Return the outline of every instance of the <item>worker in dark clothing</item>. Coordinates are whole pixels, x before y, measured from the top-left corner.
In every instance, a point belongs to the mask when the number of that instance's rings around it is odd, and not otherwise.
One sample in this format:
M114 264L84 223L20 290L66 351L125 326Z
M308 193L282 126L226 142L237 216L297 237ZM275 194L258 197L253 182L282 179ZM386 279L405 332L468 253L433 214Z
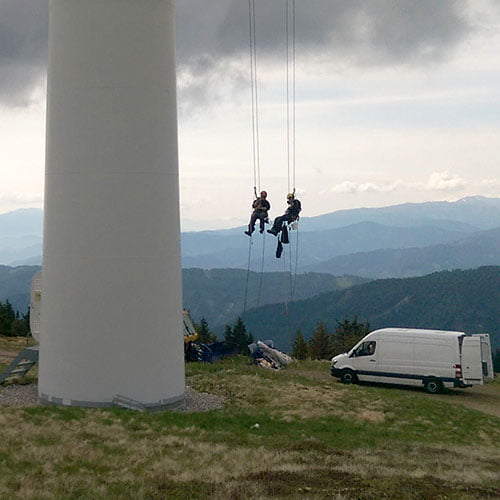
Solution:
M255 229L255 224L258 219L260 223L260 233L264 232L265 223L269 221L268 216L268 212L270 209L270 204L267 200L267 191L261 191L260 196L255 199L252 204L253 211L249 222L248 229L245 233L249 236L251 236Z
M284 215L275 218L273 226L267 232L276 236L281 231L282 231L285 224L289 224L294 221L299 219L299 214L301 210L301 203L298 199L297 200L292 192L287 195L287 201L288 207L284 214Z

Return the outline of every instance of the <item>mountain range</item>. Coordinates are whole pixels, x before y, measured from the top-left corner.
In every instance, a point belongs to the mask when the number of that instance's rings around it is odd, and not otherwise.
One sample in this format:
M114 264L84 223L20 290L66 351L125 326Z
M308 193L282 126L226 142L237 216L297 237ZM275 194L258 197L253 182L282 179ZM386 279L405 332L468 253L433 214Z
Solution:
M291 243L287 246L281 259L275 259L276 238L265 233L261 235L256 232L251 240L243 234L244 227L213 231L186 232L181 235L183 268L199 268L206 269L229 268L271 272L292 271L359 275L374 278L424 275L435 270L472 267L488 264L500 264L498 232L490 231L500 226L500 198L470 197L454 202L437 202L405 204L388 207L342 210L319 216L301 218L298 231L291 231ZM40 264L42 215L38 209L26 209L0 215L0 264L19 266Z
M459 269L465 269L488 265L500 265L500 228L482 231L450 243L421 247L393 249L383 249L338 256L322 261L316 265L304 266L303 271L330 273L335 275L350 274L372 278L402 277L421 276L435 271Z

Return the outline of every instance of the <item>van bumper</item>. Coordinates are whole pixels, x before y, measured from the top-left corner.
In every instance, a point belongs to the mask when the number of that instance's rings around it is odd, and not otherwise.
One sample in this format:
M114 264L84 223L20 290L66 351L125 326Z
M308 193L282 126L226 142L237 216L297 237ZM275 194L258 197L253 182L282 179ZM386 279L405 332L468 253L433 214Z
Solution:
M453 384L455 388L464 388L471 387L471 385L468 385L464 383L461 379L454 379L454 384Z
M341 370L332 366L331 367L331 375L334 377L340 378L341 376Z

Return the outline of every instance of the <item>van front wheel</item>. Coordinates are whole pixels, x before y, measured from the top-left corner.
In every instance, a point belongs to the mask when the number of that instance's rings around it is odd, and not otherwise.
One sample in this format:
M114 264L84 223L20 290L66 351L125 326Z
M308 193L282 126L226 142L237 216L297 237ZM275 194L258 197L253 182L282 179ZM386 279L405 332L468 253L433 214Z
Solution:
M341 376L340 378L343 383L348 384L357 383L358 380L356 374L353 370L349 369L345 369L341 371Z
M443 388L443 386L441 382L436 378L429 378L424 381L424 387L425 391L431 394L436 394L442 392Z

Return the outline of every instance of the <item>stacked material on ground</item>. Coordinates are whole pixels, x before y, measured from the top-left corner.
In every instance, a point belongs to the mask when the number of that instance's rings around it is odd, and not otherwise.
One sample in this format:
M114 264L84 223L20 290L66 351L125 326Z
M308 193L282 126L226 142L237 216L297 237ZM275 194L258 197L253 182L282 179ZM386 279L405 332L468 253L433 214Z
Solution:
M274 348L274 344L272 340L266 340L262 341L258 340L257 342L249 345L250 355L254 362L256 364L265 368L277 370L290 364L293 360L290 356Z

